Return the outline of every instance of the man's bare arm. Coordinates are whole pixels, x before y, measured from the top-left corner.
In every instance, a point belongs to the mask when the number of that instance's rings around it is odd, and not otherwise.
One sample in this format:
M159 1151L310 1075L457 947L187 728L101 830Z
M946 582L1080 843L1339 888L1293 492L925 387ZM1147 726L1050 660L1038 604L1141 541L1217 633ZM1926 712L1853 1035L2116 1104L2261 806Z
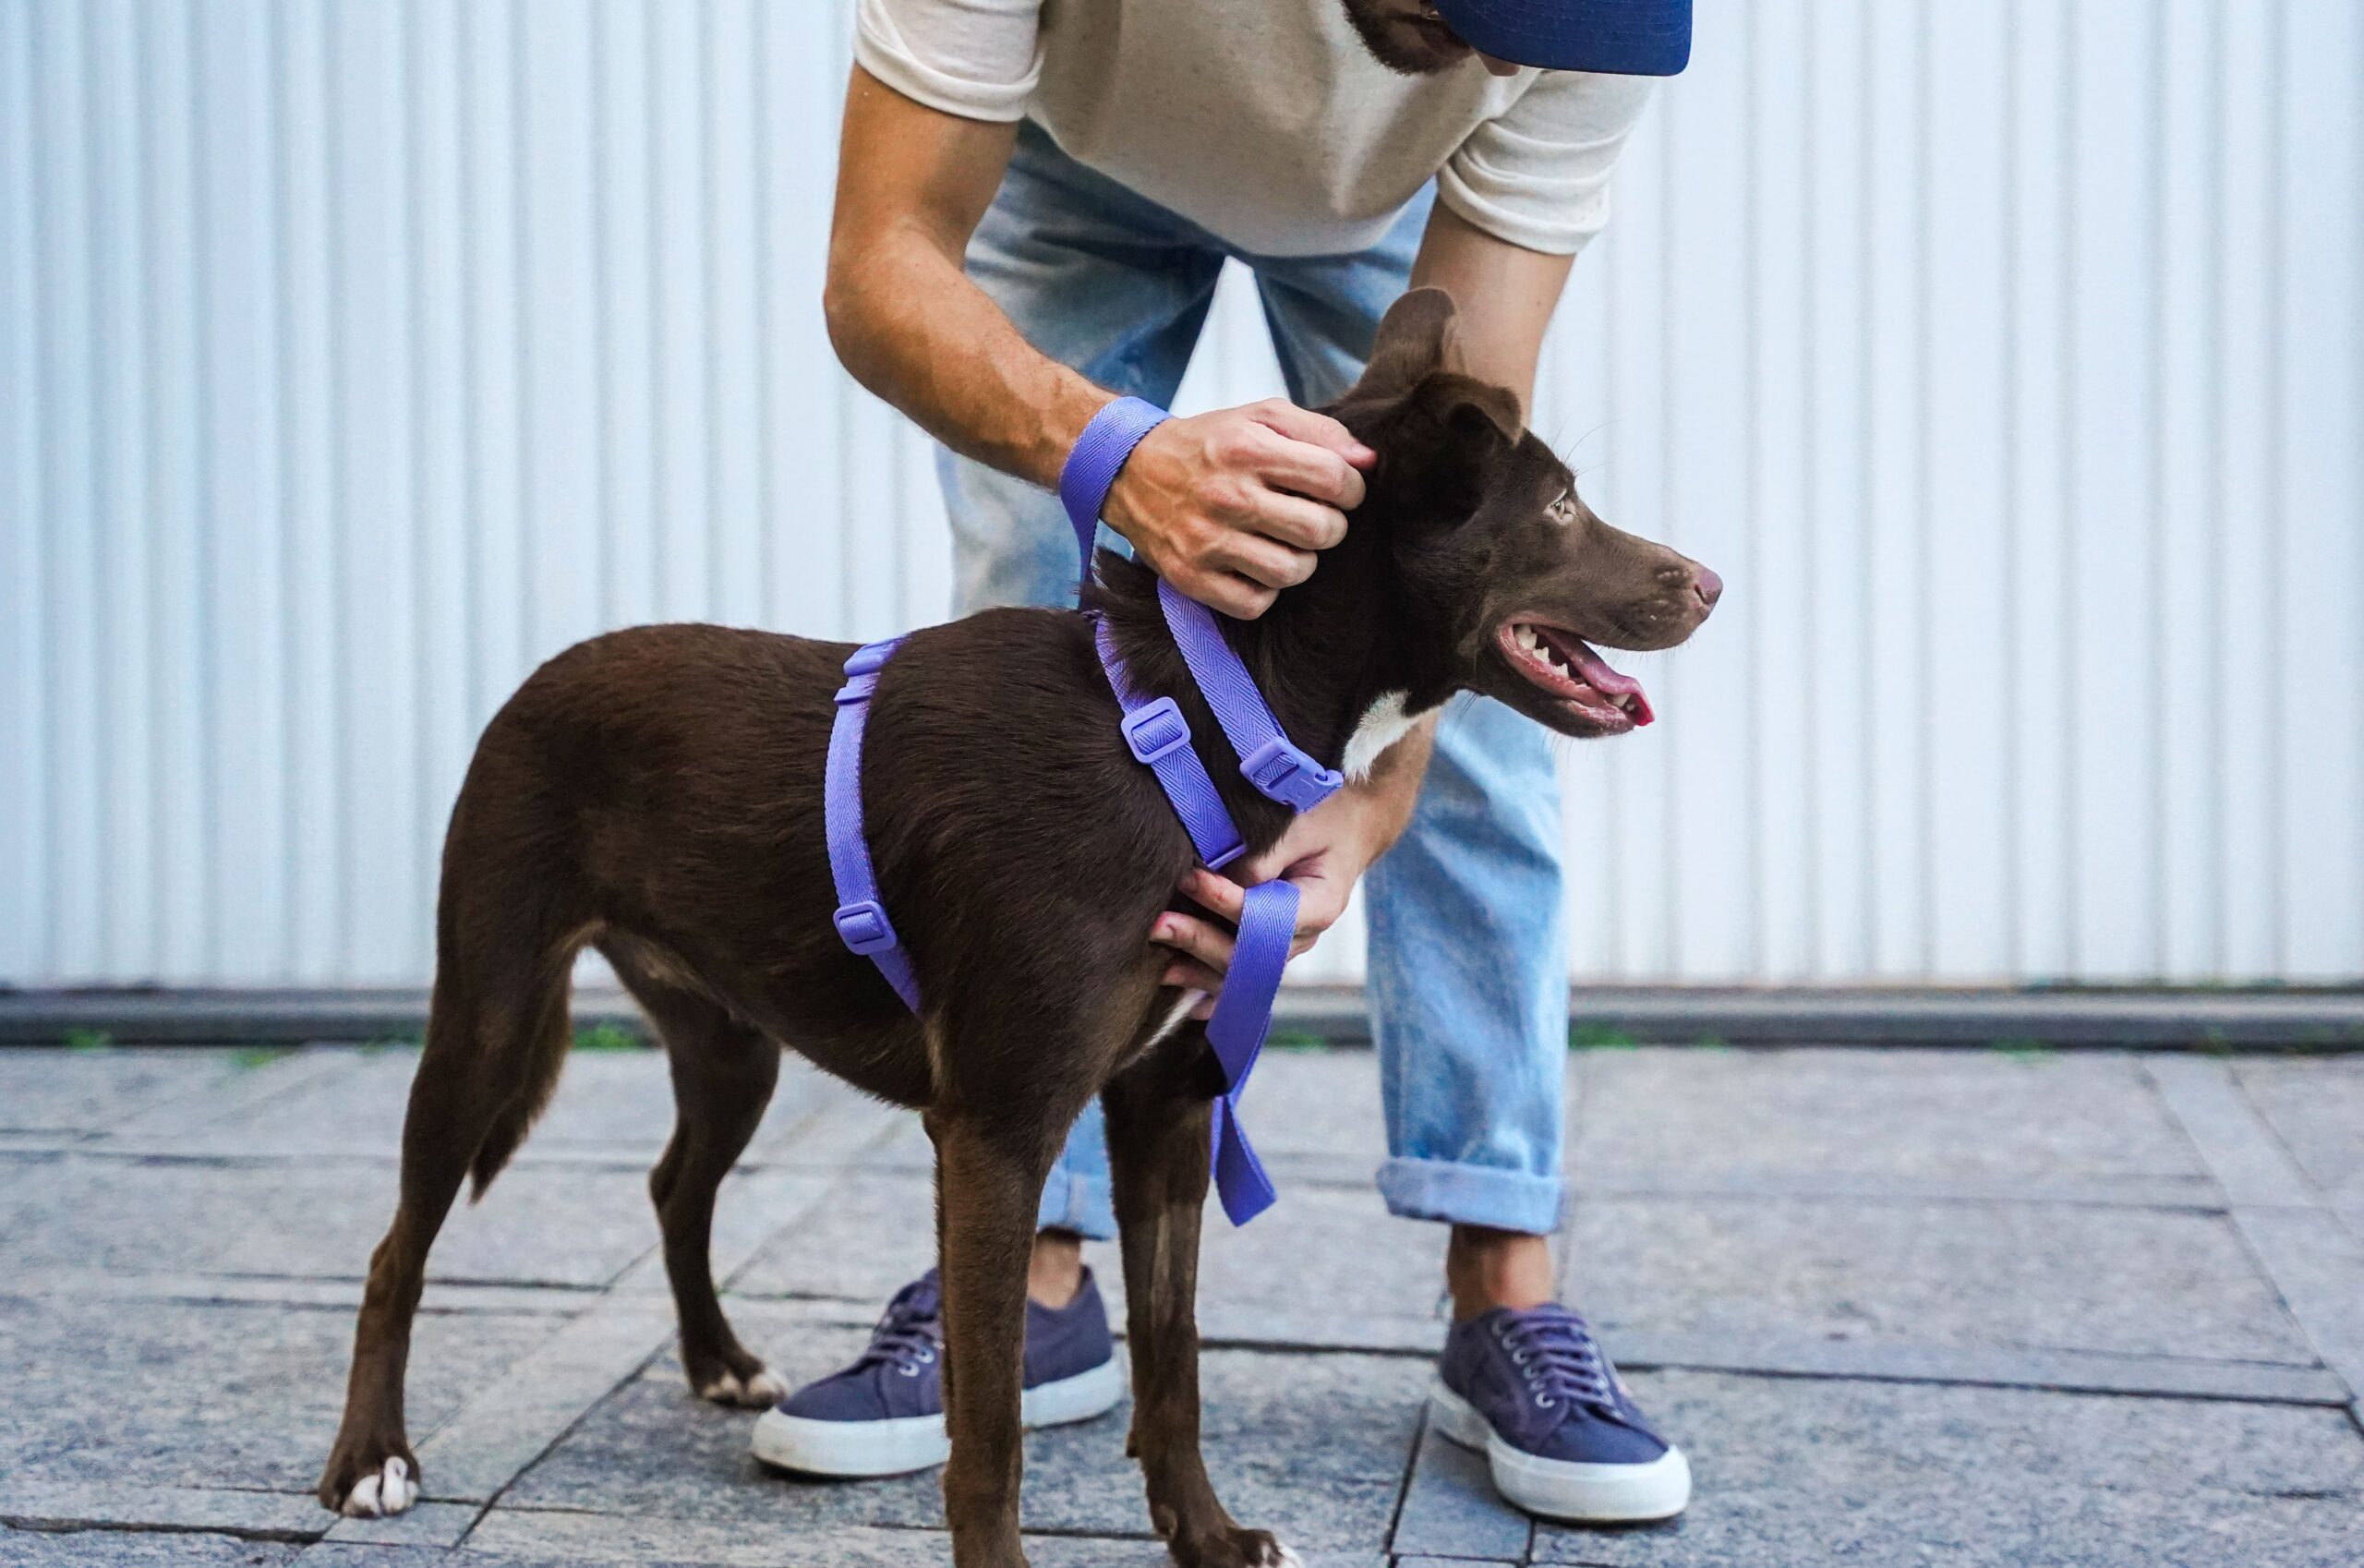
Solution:
M1053 485L1074 440L1112 393L1034 349L961 268L967 244L995 194L1015 144L1015 126L962 119L916 103L855 66L847 99L825 304L832 342L850 373L957 452L1045 487ZM1143 440L1116 478L1104 515L1160 573L1193 597L1237 617L1260 615L1277 591L1311 574L1317 551L1337 542L1364 489L1359 469L1376 458L1334 421L1276 399L1165 423Z

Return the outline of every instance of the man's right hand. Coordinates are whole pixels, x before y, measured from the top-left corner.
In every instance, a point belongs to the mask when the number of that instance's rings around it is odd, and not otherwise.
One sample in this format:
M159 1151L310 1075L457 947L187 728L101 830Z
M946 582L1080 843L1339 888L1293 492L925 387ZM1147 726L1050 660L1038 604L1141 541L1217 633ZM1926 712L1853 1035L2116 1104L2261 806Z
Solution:
M1254 619L1271 606L1278 590L1303 582L1315 570L1315 552L1336 544L1345 535L1345 514L1365 496L1362 471L1376 462L1376 453L1355 439L1339 421L1275 398L1243 406L1164 421L1143 437L1119 472L1103 509L1107 521L1161 576L1190 597L1237 619Z

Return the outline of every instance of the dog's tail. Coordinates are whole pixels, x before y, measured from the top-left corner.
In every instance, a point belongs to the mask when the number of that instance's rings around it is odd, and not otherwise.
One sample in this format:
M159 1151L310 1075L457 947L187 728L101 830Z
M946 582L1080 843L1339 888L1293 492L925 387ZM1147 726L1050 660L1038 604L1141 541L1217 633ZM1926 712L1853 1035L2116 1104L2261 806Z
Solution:
M562 963L532 997L522 998L523 1011L508 1038L491 1043L500 1056L498 1078L501 1091L499 1105L470 1162L470 1202L478 1201L513 1156L552 1097L562 1071L571 1043L569 967Z

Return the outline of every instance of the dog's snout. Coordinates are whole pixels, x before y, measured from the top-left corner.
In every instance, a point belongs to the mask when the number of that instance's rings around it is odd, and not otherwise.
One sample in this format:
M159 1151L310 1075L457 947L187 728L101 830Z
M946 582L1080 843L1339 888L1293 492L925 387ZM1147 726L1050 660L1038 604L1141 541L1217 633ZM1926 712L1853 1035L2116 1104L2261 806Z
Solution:
M1724 585L1719 575L1712 570L1703 565L1696 568L1693 586L1695 591L1707 608L1712 609L1720 597Z

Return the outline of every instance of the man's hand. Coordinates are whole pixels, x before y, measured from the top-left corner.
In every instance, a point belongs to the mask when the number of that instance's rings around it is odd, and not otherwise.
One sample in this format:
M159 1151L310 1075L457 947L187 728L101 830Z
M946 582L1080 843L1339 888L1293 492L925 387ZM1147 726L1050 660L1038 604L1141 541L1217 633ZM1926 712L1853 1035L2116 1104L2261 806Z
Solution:
M1356 880L1394 837L1384 826L1388 814L1362 792L1348 790L1296 819L1274 846L1262 856L1241 863L1240 882L1202 867L1187 874L1179 890L1231 926L1227 927L1195 915L1168 911L1152 926L1152 939L1176 950L1162 977L1162 983L1219 993L1236 945L1235 929L1244 909L1244 887L1279 877L1297 885L1300 893L1291 957L1303 953L1343 914Z
M1104 506L1106 519L1158 573L1187 596L1236 619L1254 619L1270 607L1277 591L1304 581L1314 571L1316 552L1338 543L1346 530L1345 513L1360 504L1365 492L1361 471L1377 457L1335 420L1276 398L1240 407L1165 421L1149 432L1121 468Z

